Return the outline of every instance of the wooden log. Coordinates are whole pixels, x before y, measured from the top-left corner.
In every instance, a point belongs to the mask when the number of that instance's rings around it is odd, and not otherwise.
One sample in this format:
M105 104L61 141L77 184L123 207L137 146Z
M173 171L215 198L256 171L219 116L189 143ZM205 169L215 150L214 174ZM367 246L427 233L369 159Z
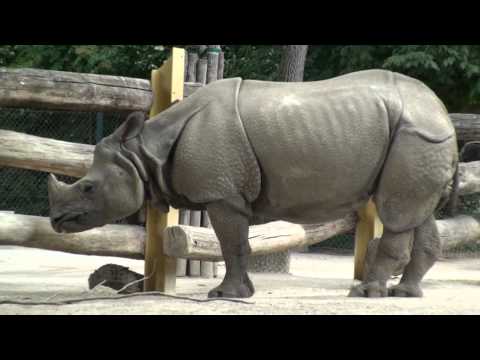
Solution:
M91 145L79 144L44 138L6 130L0 130L0 166L16 167L25 169L49 172L77 177L83 177L93 162L93 156L94 146Z
M224 78L224 53L223 51L219 53L218 68L218 80L220 80Z
M474 161L466 163L459 163L459 195L467 195L480 192L480 161Z
M15 214L11 212L0 211L0 245L6 245L28 247L86 255L109 256L136 259L144 259L146 232L144 227L132 225L109 225L76 234L57 234L51 227L49 218ZM352 231L355 227L356 215L352 214L343 219L324 224L303 226L284 222L276 222L250 227L249 241L252 249L252 255L264 255L281 251L301 245L312 245L328 239L334 236ZM166 228L164 247L165 255L199 260L223 261L219 243L212 229L180 225ZM446 251L465 244L480 244L480 219L476 217L461 215L454 218L437 221L442 247Z
M447 251L459 246L469 244L480 244L480 218L477 216L472 216L460 215L453 218L445 219L436 221L437 227L439 232L443 251Z
M201 277L210 278L214 277L214 268L217 265L213 262L207 261L201 261L200 266ZM207 211L202 211L201 214L201 225L203 228L207 228L211 227L210 220Z
M115 111L142 111L146 112L150 109L153 98L149 80L113 76L33 69L20 69L0 68L0 107L13 107L34 108L100 112Z
M191 82L189 83L185 83L184 88L184 98L185 98L192 95L195 92L204 86L204 85L200 83Z
M449 115L455 128L457 136L457 140L462 141L480 141L480 114L471 114L451 113Z
M192 277L197 277L201 276L201 262L194 259L189 259L188 266L188 275ZM200 227L201 225L201 211L190 211L190 226L195 227Z
M177 277L185 277L187 274L187 260L185 259L177 259L177 269L176 273ZM189 225L190 223L190 211L188 210L183 209L179 210L179 224L182 225Z
M275 222L267 224L250 227L249 236L249 240L252 251L252 255L265 255L283 251L300 246L312 245L337 235L348 232L354 229L357 217L349 214L346 218L324 224L303 226L285 222ZM170 227L165 230L164 237L164 252L170 256L199 260L214 261L223 261L219 242L212 229L180 225Z
M220 45L208 45L207 58L207 70L206 83L208 84L218 79L218 69L219 57Z
M208 64L208 60L204 58L200 58L197 65L197 75L196 82L205 85L207 82L207 74Z
M51 227L49 218L43 217L22 215L0 212L0 245L9 245L44 249L85 255L108 256L136 259L143 259L146 233L144 227L131 225L110 225L75 234L58 234Z
M187 70L187 75L186 82L193 83L196 81L196 72L198 60L198 54L193 52L189 52L187 57L188 61Z
M90 145L73 143L45 138L12 131L4 130L0 130L0 166L14 167L78 177L85 175L93 160L94 145ZM460 195L466 195L480 192L480 160L466 163L460 163L459 168L459 191Z
M358 215L352 214L344 218L329 223L314 225L299 225L281 221L250 227L249 232L249 241L252 251L251 256L271 254L300 246L311 245L327 240L334 236L354 231ZM165 253L171 256L190 259L213 261L219 261L223 260L219 243L213 229L179 225L165 229L164 249ZM461 215L453 218L436 221L440 236L443 251L447 251L461 245L470 244L480 244L480 217ZM373 260L371 256L377 242L370 241L367 257Z

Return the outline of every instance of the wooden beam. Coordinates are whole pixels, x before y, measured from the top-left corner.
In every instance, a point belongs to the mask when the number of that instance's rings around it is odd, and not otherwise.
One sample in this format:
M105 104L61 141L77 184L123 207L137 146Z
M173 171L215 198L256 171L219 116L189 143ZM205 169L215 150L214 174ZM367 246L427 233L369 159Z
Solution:
M436 221L437 226L440 236L443 251L447 251L459 246L469 244L480 244L480 218L477 216L472 216L460 215L455 217Z
M355 237L354 260L354 279L359 280L363 280L365 263L369 243L372 239L381 237L383 232L383 225L380 220L377 213L375 205L371 199L366 206L358 212L359 219L356 226Z
M202 85L204 84L192 82L190 83L185 83L184 88L184 98L186 98L190 96L205 85Z
M449 115L455 128L457 136L457 140L462 141L480 141L480 114L451 113Z
M147 233L144 227L131 225L109 225L76 234L58 234L51 229L50 218L15 214L8 211L0 211L0 246L7 245L28 247L86 255L109 256L136 259L144 259L144 252ZM355 229L356 215L352 214L344 218L325 224L302 226L285 222L276 222L250 227L249 241L252 249L252 256L269 254L304 245L312 245L329 239L334 236L349 232ZM164 253L172 257L212 261L223 261L220 245L213 229L180 225L165 228L164 245ZM436 221L439 232L443 251L447 251L464 244L480 244L480 221L478 217L461 215L453 218ZM368 245L376 243L372 241Z
M303 226L286 222L274 222L262 225L249 227L249 241L252 251L251 255L265 255L283 251L300 246L312 245L319 242L329 239L333 236L348 232L354 229L357 217L353 214L345 218L324 224ZM213 229L199 227L180 225L168 227L164 233L164 253L174 257L206 261L223 261L220 245Z
M480 193L480 161L472 161L474 162L462 163L459 164L459 195L467 195L476 193Z
M91 165L93 161L93 156L94 146L90 145L72 143L29 135L12 131L0 130L0 166L6 166L53 173L78 177L84 176Z
M152 93L148 80L124 77L45 70L33 69L20 69L0 68L0 106L7 107L54 109L80 111L142 111L146 112L150 109L152 101Z
M176 259L165 255L163 248L163 231L166 227L178 224L179 216L178 210L170 209L169 213L163 214L153 207L148 206L147 211L147 240L145 254L145 276L149 277L145 279L144 286L145 291L159 291L169 293L174 293L176 285L176 270L177 268ZM168 107L174 101L183 99L184 81L185 52L183 49L173 48L171 58L164 63L160 69L152 71L152 88L154 95L154 101L149 115L153 117Z
M110 225L75 234L61 234L57 233L52 229L49 218L44 217L21 215L10 213L0 212L0 245L9 245L44 249L85 255L108 256L136 259L143 259L146 233L144 227L128 225Z

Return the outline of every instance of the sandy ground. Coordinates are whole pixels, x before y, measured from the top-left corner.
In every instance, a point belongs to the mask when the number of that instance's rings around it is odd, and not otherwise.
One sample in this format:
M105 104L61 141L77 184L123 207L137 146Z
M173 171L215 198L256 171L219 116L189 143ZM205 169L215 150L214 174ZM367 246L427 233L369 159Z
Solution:
M480 259L443 260L437 263L424 280L424 298L419 299L385 298L379 299L347 298L347 293L352 284L353 256L320 254L293 254L290 275L251 274L257 291L254 297L246 300L252 304L244 304L220 301L202 303L161 297L146 296L117 300L90 301L76 304L31 306L19 305L0 305L0 314L211 314L439 314L480 314ZM82 297L112 295L113 291L102 287L92 292L88 290L87 280L90 273L102 265L114 263L126 266L139 273L143 273L143 262L125 259L73 255L65 253L13 247L0 247L0 300L34 301L59 300ZM177 295L205 299L209 289L219 283L221 279L177 278ZM223 268L218 272L223 273Z

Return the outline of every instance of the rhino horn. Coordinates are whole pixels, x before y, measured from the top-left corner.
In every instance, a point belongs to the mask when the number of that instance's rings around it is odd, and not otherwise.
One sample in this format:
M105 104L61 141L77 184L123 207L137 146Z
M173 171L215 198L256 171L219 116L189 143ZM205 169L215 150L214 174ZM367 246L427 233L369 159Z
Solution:
M64 191L67 186L67 185L61 182L52 174L50 174L48 178L48 190L50 197L51 200L58 198L59 197L63 189Z

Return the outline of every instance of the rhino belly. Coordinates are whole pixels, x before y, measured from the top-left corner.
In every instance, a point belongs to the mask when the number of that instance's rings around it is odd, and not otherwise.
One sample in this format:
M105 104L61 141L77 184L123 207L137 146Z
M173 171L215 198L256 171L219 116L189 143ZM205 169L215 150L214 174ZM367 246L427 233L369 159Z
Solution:
M257 111L248 112L248 99L243 99L243 119L247 133L260 165L262 178L260 195L253 205L254 216L269 220L284 220L299 223L312 223L336 219L360 207L368 201L387 152L390 134L388 112L384 105L379 103L377 98L366 93L342 93L325 94L320 98L310 95L277 94L274 101L267 101L259 106Z

